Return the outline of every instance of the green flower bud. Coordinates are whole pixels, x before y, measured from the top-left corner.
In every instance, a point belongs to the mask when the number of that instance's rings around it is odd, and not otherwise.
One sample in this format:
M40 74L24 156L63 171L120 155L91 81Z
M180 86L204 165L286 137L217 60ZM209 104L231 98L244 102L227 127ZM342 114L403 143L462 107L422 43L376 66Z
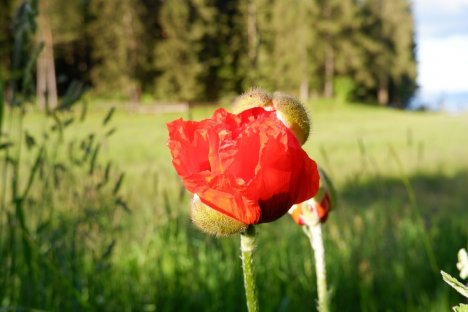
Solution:
M277 115L280 120L294 133L301 144L303 144L307 141L310 131L311 126L310 125L311 121L305 108L300 101L293 97L288 95L283 94L279 92L275 92L272 99L273 108L277 111Z
M310 127L311 121L305 108L300 101L293 97L276 91L272 96L264 90L258 88L254 88L235 99L233 106L233 113L240 113L241 111L255 107L262 107L268 110L276 110L278 119L280 119L295 135L302 145L306 142L310 132Z
M195 193L191 206L191 217L194 224L201 230L206 233L217 236L227 236L243 232L247 229L248 225L234 219L204 204Z
M252 88L252 89L236 98L233 104L233 110L232 108L233 113L237 114L247 109L255 107L272 107L272 99L271 95L267 92L259 88Z

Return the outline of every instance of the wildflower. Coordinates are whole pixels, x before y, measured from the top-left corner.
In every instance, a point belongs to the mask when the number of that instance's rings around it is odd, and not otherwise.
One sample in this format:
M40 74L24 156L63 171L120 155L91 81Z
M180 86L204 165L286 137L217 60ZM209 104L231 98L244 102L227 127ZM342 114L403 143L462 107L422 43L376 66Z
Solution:
M466 249L463 248L459 250L458 254L458 258L457 267L460 272L460 277L463 279L467 279L468 277L468 254L466 250Z
M275 110L269 111L261 107L254 107L236 115L227 112L223 109L218 109L211 118L198 122L179 119L168 124L169 136L168 144L172 157L173 164L187 189L196 195L192 207L192 217L195 223L208 233L227 235L242 231L248 225L274 221L286 213L291 206L314 196L318 189L319 176L315 162L309 158L292 132L278 119ZM203 216L193 216L197 212L204 211ZM230 229L228 223L235 223ZM211 209L216 212L205 213Z

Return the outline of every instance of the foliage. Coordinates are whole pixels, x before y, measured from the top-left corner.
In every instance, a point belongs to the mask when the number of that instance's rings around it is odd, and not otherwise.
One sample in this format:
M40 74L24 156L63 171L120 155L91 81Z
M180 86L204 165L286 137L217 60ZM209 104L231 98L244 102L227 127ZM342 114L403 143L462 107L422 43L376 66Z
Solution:
M355 68L357 81L365 91L376 90L379 95L379 104L386 104L392 102L402 103L411 96L415 89L416 67L414 45L414 28L410 5L406 0L388 1L368 0L363 2L361 10L359 11L363 32L359 34L357 43L362 47L360 60L365 62L365 71L362 65ZM362 93L361 98L366 96Z
M35 29L34 18L37 12L37 3L25 0L19 7L14 21L15 29L15 43L14 68L16 77L10 77L13 93L7 110L3 94L3 83L0 79L0 157L0 303L5 310L33 310L39 306L54 307L58 310L73 310L77 307L88 308L98 300L95 289L101 289L102 283L98 280L89 280L90 275L105 275L115 243L114 238L99 235L103 231L115 234L118 230L115 217L118 211L124 209L128 214L128 206L119 194L123 176L111 168L111 161L103 167L99 155L104 143L115 130L108 125L114 109L106 115L102 123L104 133L82 131L77 137L67 138L67 131L76 124L79 129L87 114L85 105L79 117L69 110L80 96L79 89L69 91L57 108L39 116L42 129L33 132L28 130L25 123L28 107L26 102L32 85L31 70L34 66L40 49L29 50ZM60 300L55 296L60 292ZM67 207L75 207L68 211Z
M139 95L141 92L141 86L138 80L138 71L144 64L146 50L143 24L141 17L142 5L140 2L129 0L120 1L118 6L115 3L103 0L92 0L89 9L93 18L89 25L89 34L93 41L92 55L95 65L92 70L91 78L94 83L97 90L101 94L107 90L112 90L115 95L133 100L139 100Z
M445 282L465 297L468 298L468 287L464 285L455 278L443 271L441 271L442 276Z
M47 12L52 28L58 88L60 94L64 94L71 83L76 80L92 86L95 95L130 100L137 103L145 92L162 101L210 101L240 93L253 85L272 90L279 90L298 95L303 99L324 95L330 97L335 95L335 77L353 79L352 88L345 97L397 105L402 107L415 90L416 68L413 17L408 0L385 2L374 0L359 1L287 0L202 0L178 1L123 0L117 6L112 2L100 0L72 0L65 6L58 0L44 0L47 4ZM4 43L0 49L0 71L4 76L12 74L13 31L10 25L16 1L7 1L0 26L0 41Z
M162 6L159 17L162 30L162 41L156 46L155 55L155 66L161 73L156 82L156 92L161 97L170 99L189 100L202 98L203 86L202 82L208 74L211 60L205 55L214 35L215 27L215 12L212 1L201 0L189 2L169 1Z
M468 312L468 305L466 304L460 304L457 306L453 307L453 310L456 312Z
M455 278L443 271L441 271L442 276L444 281L465 297L468 298L468 287L460 282ZM459 304L458 306L454 306L453 309L456 312L467 312L468 310L468 305L464 304Z

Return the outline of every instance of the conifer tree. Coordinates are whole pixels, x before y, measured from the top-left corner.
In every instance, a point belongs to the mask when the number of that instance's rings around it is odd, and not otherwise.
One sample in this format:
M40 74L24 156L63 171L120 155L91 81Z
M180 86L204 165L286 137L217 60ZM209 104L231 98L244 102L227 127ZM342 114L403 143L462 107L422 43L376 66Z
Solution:
M284 0L276 0L272 5L271 31L273 35L272 53L270 62L271 72L271 78L275 89L281 90L293 94L300 95L303 100L307 99L311 82L314 80L314 72L316 64L311 54L313 47L314 36L311 22L315 13L315 7L313 1L297 0L290 1Z
M391 101L404 101L408 94L415 90L416 66L414 52L414 29L410 5L407 0L384 1L380 0L365 0L361 8L361 18L363 25L359 42L362 49L361 59L363 63L357 71L356 77L363 87L373 93L380 105L386 105Z
M337 73L347 75L353 66L357 66L357 55L358 51L355 39L356 34L359 29L359 22L357 18L357 8L354 0L317 0L318 6L318 13L313 26L317 33L316 47L318 55L317 59L321 61L323 90L323 96L329 98L334 95L334 80Z
M93 83L98 93L137 100L141 91L140 83L137 78L137 74L140 67L144 61L146 47L143 35L143 27L140 17L142 6L138 0L124 0L117 2L102 0L94 0L90 2L90 8L94 18L90 25L89 30L93 40L92 55L95 63L91 73Z
M199 0L185 1L176 0L172 1L165 1L161 9L159 17L162 34L162 41L156 45L154 63L160 74L156 82L156 93L159 98L185 100L194 100L203 98L204 88L203 82L210 58L206 50L207 44L214 37L216 25L214 20L216 12L211 1L207 0Z
M11 29L13 10L13 0L0 0L0 7L2 8L0 11L0 82L4 82L10 79L11 53L12 53L13 35Z

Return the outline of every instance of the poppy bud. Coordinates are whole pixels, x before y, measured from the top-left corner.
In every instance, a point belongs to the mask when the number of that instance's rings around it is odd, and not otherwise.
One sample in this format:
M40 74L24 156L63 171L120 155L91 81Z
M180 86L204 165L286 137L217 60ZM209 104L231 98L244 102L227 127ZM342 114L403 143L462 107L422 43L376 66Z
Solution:
M310 125L311 121L305 108L300 101L293 97L279 92L275 92L272 101L274 109L277 111L277 116L295 135L301 144L303 144L306 142L310 132Z
M329 193L325 193L321 201L319 202L313 198L306 201L302 203L294 205L289 211L293 219L297 224L302 225L311 225L316 224L320 222L322 223L326 221L329 212L331 208L330 203L330 198L328 194Z
M237 114L247 109L255 107L261 107L265 108L272 107L272 99L271 95L267 92L259 88L253 88L245 93L237 97L234 101L232 111Z
M319 223L323 223L327 220L329 212L336 207L336 191L330 179L323 169L319 167L320 178L320 185L319 190L314 197L299 204L293 205L288 212L296 223L300 225L313 225Z
M191 204L191 217L194 224L200 229L206 233L217 236L226 236L235 234L243 232L247 229L248 225L234 219L206 205L200 200L199 196L195 194Z
M310 119L305 108L300 101L293 97L279 92L275 92L272 98L270 94L263 90L258 88L254 88L235 99L233 106L234 113L238 113L244 110L254 107L262 107L268 110L275 110L277 114L277 118L282 121L285 126L292 131L302 146L305 143L310 133Z

